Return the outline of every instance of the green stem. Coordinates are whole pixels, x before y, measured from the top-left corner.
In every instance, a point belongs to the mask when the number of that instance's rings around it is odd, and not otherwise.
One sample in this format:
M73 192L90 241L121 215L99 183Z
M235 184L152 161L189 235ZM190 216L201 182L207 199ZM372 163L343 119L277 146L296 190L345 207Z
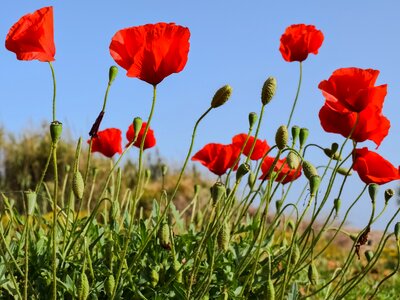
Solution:
M57 213L57 203L58 185L58 181L57 158L57 143L53 143L52 146L52 152L54 172L54 184L53 207L53 214L52 237L52 243L53 241L52 250L52 264L53 286L53 299L56 300L57 298L57 274L56 249L57 243L56 239Z
M53 122L56 121L56 81L55 74L53 66L51 62L49 62L49 65L51 70L53 82L53 93L52 108L52 112Z
M300 62L299 65L300 70L299 71L299 78L297 90L293 105L292 106L291 112L287 123L287 127L289 128L292 117L297 103L300 91L302 80L302 62Z

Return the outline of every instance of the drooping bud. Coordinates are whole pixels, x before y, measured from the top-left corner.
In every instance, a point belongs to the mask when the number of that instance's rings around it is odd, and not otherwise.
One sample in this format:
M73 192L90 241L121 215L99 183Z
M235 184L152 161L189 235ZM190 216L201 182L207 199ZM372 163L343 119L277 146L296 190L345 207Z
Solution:
M30 216L33 214L34 209L36 205L37 200L37 196L36 192L32 191L27 191L26 193L25 191L26 201L27 215Z
M318 271L313 261L309 264L308 269L308 278L311 284L311 285L315 285L319 282L318 281L319 276Z
M343 167L341 167L337 169L337 173L344 176L350 176L352 175L352 171L353 170L349 169Z
M309 179L310 191L311 196L315 196L317 192L321 181L321 177L317 175L313 176Z
M296 125L294 125L293 127L292 125L291 131L293 144L295 144L299 136L300 132L300 127Z
M395 192L393 189L389 188L390 189L386 189L384 195L385 200L385 204L387 204L390 199L394 196Z
M374 254L372 250L366 250L365 253L364 253L367 260L369 263L373 258Z
M223 251L227 251L229 248L230 232L229 225L225 222L218 233L217 240L219 249Z
M253 189L254 186L256 181L256 177L254 173L250 172L250 173L248 177L248 184L251 190L252 189Z
M111 298L112 296L115 285L115 279L113 275L114 274L110 274L107 278L104 284L105 291L108 297Z
M213 205L216 205L220 200L226 193L226 189L224 185L220 182L216 182L211 188L211 194L213 202Z
M79 170L76 170L78 171L74 172L72 180L72 189L74 194L77 199L82 199L84 191L84 181L82 176Z
M226 85L217 90L213 97L211 104L212 109L213 108L216 108L223 105L226 101L227 102L231 95L232 91L232 89L230 85Z
M400 239L400 222L397 222L395 225L394 229L394 233L397 241L399 241Z
M291 150L287 156L286 161L290 169L297 169L299 167L300 161L296 153L292 151Z
M275 78L271 76L267 78L267 79L264 83L263 88L262 86L261 101L263 105L265 105L269 103L272 99L276 91L277 82Z
M375 203L376 198L378 191L379 187L380 186L374 183L368 186L368 190L372 203Z
M249 123L249 127L252 128L256 122L258 117L256 113L255 112L251 112L251 114L250 112L248 117Z
M169 226L167 222L162 222L159 229L158 234L160 245L165 249L170 249L170 237Z
M275 141L278 148L278 149L282 150L287 146L288 138L288 130L286 126L287 125L281 125L278 129L275 136Z
M50 125L50 132L52 143L55 144L58 142L61 136L62 132L62 123L58 121L52 121Z
M303 170L306 177L309 181L313 176L318 176L318 173L316 169L311 162L304 160L302 164Z
M307 140L309 134L309 130L306 128L301 128L300 131L299 138L300 144L300 146L302 149L305 144Z
M280 200L276 200L275 205L277 213L278 212L279 212L282 206L284 201L283 199L278 199Z
M137 141L136 140L139 134L142 127L143 122L141 118L139 117L135 117L133 121L134 136L133 141Z
M89 295L90 287L88 279L84 271L81 275L79 282L77 292L78 290L78 299L81 300L85 300L87 299Z
M250 171L250 165L248 163L244 163L240 165L237 170L236 175L236 181L240 180L240 179Z
M287 223L287 226L293 231L295 228L295 224L293 220L294 219L289 219Z
M330 158L334 160L341 161L342 159L342 158L339 152L335 151L332 151L334 150L328 148L324 148L324 150L323 150L326 155Z
M341 205L341 199L339 198L335 198L334 201L334 207L336 215L337 215L340 209Z
M118 68L115 66L111 66L109 69L109 80L108 84L111 85L115 79L118 73Z

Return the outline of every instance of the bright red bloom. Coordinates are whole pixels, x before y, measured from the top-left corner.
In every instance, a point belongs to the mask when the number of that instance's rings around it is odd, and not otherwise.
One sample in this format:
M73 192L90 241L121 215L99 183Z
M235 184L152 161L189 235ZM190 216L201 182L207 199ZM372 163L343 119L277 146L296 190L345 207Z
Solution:
M154 132L150 127L147 132L146 136L143 149L147 149L155 146L156 142L155 135L154 137ZM136 141L134 144L135 147L140 148L143 137L147 123L143 121L142 126ZM132 124L131 124L128 129L126 133L126 137L129 142L126 146L127 147L131 144L134 138L135 134L134 129Z
M388 134L390 123L388 119L382 115L383 102L387 92L387 85L374 86L379 71L369 69L365 70L356 68L343 68L335 71L329 79L321 82L318 86L322 91L326 101L319 113L321 124L325 131L340 134L347 138L355 124L358 112L359 119L355 129L351 137L355 142L362 142L366 140L370 140L375 142L379 146L384 137Z
M210 143L205 146L192 157L192 161L198 161L212 172L215 174L220 176L226 173L227 170L231 168L234 164L239 155L240 149L233 145L226 145L215 143ZM237 163L234 168L235 171L237 167Z
M369 184L373 183L381 185L387 183L391 181L400 179L400 167L398 168L394 167L391 163L378 154L374 152L368 150L365 146L364 148L354 150L354 160L353 169L357 172L360 178L364 183Z
M258 160L262 158L267 152L270 148L266 141L265 140L263 141L257 138L254 149L250 157L251 160ZM236 146L240 149L242 148L248 136L247 134L243 133L241 134L235 135L232 139L232 144ZM254 137L250 136L243 151L243 154L247 156L249 155L252 145L254 141Z
M312 25L298 24L296 25L292 25L286 28L286 29L280 40L280 47L279 49L285 61L290 62L297 61L302 62L307 58L309 53L318 54L318 51L322 44L324 39L323 33L319 30L318 30Z
M122 137L121 130L114 128L109 128L102 131L97 132L97 136L92 138L92 147L91 152L100 152L105 156L110 158L117 153L122 154ZM90 139L86 142L90 143Z
M53 24L53 9L51 6L42 8L30 14L24 16L10 28L6 38L5 47L10 51L15 52L18 60L34 60L36 59L43 62L47 62L54 61L55 51Z
M177 25L173 23L159 23L127 28L118 31L113 37L110 46L110 53L117 64L127 70L127 76L132 77L136 77L153 85L157 85L166 77L173 73L177 73L183 70L188 58L190 32L188 28Z
M287 163L286 162L286 158L282 159L279 159L275 166L274 167L273 171L275 172L279 172L276 178L275 177L275 181L280 182L283 184L296 180L297 178L301 176L301 166L299 166L299 169L290 169ZM262 172L263 170L263 175L259 178L261 179L269 179L269 175L267 178L266 177L269 172L275 159L276 158L267 156L263 161L261 167Z

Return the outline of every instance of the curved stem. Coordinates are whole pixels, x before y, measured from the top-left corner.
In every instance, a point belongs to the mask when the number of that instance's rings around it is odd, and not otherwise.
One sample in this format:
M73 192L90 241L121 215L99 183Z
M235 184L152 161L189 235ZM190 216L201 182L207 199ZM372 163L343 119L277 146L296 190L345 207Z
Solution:
M291 112L287 123L287 127L289 128L292 117L296 106L300 91L302 80L302 62L300 62L299 65L300 70L299 71L299 78L297 90L293 105L292 106Z
M51 70L53 82L53 92L52 109L52 114L53 122L56 121L56 81L55 74L53 66L51 62L49 62L49 65Z

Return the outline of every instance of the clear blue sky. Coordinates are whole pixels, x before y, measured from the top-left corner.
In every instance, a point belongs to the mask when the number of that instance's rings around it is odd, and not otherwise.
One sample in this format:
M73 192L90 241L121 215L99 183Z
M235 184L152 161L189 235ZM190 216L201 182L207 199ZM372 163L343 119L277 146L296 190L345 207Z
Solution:
M322 132L317 114L324 100L317 86L320 81L328 78L335 69L345 67L373 68L381 71L377 84L389 84L383 112L390 120L392 125L389 135L379 149L379 153L396 165L400 164L399 150L400 134L399 102L400 98L399 53L400 5L398 1L232 1L76 1L39 1L4 0L0 12L0 40L4 40L9 29L21 16L44 6L54 6L56 56L55 67L58 85L58 119L68 127L74 137L81 136L85 138L101 107L110 65L114 64L108 49L111 38L117 30L127 27L163 21L176 23L188 27L191 32L189 60L184 70L165 79L158 87L158 100L153 125L161 155L169 160L181 161L186 151L195 119L207 108L216 89L227 83L233 87L233 97L225 106L213 111L200 126L195 146L196 151L209 142L229 143L233 135L247 131L247 114L252 111L258 112L260 108L260 89L265 79L271 74L278 79L278 94L268 106L260 135L272 143L276 128L286 122L296 89L298 77L298 64L285 62L278 51L280 36L288 25L299 23L313 24L325 34L325 40L317 56L311 55L304 63L304 74L299 107L295 113L293 123L311 129L310 141L327 146L333 141L342 142L342 136ZM49 67L46 63L17 61L14 54L0 46L0 100L2 104L0 122L7 129L16 133L51 119L51 107L52 85ZM111 90L102 128L119 127L124 133L135 115L147 119L151 101L151 86L136 79L126 77L122 68ZM368 207L366 203L359 214L352 215L352 223L362 225L368 217ZM362 188L356 174L349 189ZM309 159L317 161L322 157L315 151ZM372 149L376 147L371 143L362 143ZM396 187L394 183L385 187Z

